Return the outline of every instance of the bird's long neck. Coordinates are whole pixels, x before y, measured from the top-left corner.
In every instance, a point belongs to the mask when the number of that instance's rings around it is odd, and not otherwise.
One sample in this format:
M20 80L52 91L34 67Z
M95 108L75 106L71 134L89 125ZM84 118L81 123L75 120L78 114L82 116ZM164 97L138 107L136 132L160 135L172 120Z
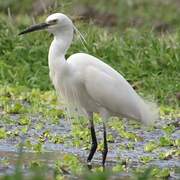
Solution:
M70 29L65 29L58 32L54 34L54 39L51 44L49 51L49 59L53 59L53 60L58 58L65 57L66 52L68 49L72 41L73 37L73 28L68 28ZM64 59L66 58L62 58Z
M67 73L69 66L68 68L68 64L66 61L65 56L66 52L68 49L72 41L73 37L73 28L68 28L70 29L62 29L54 34L54 39L51 44L49 51L48 59L49 63L50 75L52 79L56 73L64 73L65 70Z
M59 64L65 65L66 64L65 55L72 41L73 37L73 28L68 28L70 29L63 29L55 33L54 34L54 39L51 44L49 51L49 55L48 57L49 61L49 65L55 64L54 65L58 63Z

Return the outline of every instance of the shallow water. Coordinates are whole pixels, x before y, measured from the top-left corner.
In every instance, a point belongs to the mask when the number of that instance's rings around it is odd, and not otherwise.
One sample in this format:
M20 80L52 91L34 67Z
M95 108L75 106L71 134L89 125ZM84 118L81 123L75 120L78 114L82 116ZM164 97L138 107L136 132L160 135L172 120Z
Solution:
M28 138L32 143L37 143L39 137L45 132L49 132L53 135L59 135L65 137L65 142L56 144L50 141L48 137L44 140L43 147L43 151L40 155L31 150L27 148L24 148L22 157L24 166L28 165L29 161L38 160L44 162L50 166L53 165L54 161L61 158L63 154L72 154L77 155L84 164L89 151L83 147L76 147L73 145L73 141L71 133L71 127L70 122L64 119L60 119L59 125L53 124L48 121L44 122L42 129L36 129L36 125L40 117L31 117L31 124L29 128L25 134L19 132L19 135L11 137L11 136L4 139L0 139L0 174L11 173L14 171L16 162L18 157L19 146L16 145L21 142L25 142ZM174 147L168 146L160 147L156 149L151 152L145 152L144 149L145 144L152 140L159 141L159 138L165 135L165 133L162 129L162 121L157 122L157 128L148 131L147 128L143 127L139 128L139 127L134 128L134 126L124 121L126 131L135 133L136 135L141 137L144 140L135 142L131 139L123 138L119 135L115 129L108 127L108 134L112 134L113 138L113 142L108 142L109 150L107 158L107 167L111 168L122 161L126 161L126 168L135 168L140 167L145 165L148 166L155 165L161 168L180 168L180 161L179 157L175 156L170 157L166 160L162 160L158 158L160 152L165 152L169 150ZM18 130L23 127L17 124L12 124L0 125L10 131L8 132L13 132ZM102 156L99 150L95 155L92 162L94 166L100 166ZM102 141L102 126L99 122L96 126L96 129L98 141ZM173 133L170 136L175 139L180 138L180 131L179 122ZM140 158L145 156L149 156L153 159L149 162L145 163L140 162ZM180 176L180 174L176 173L172 173L171 176L172 179L178 179ZM176 119L177 120L169 120L163 121L163 125L168 123L171 124L175 121L180 121ZM131 148L119 148L123 145L126 147L129 143L133 144ZM18 115L11 115L15 122L18 119ZM122 177L125 175L123 173L119 175ZM125 176L129 174L126 172Z

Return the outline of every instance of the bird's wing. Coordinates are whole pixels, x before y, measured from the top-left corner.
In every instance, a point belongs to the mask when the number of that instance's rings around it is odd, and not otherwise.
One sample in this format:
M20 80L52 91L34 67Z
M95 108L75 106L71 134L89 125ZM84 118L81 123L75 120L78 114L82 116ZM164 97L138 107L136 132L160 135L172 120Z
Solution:
M92 99L101 106L109 110L111 114L116 116L121 115L126 117L135 119L140 120L146 124L150 124L159 117L158 115L158 111L154 103L145 102L134 90L129 83L125 80L123 76L106 64L98 59L90 55L82 53L78 53L69 57L67 61L74 69L74 71L80 72L80 76L78 76L81 82L84 83L87 92Z
M140 113L139 109L138 104L141 101L140 98L129 84L121 75L117 78L116 76L112 76L105 72L100 69L93 66L90 66L86 68L84 79L85 77L85 86L88 93L95 101L103 107L109 110L112 114L116 114L123 115L123 116L138 119L140 118Z

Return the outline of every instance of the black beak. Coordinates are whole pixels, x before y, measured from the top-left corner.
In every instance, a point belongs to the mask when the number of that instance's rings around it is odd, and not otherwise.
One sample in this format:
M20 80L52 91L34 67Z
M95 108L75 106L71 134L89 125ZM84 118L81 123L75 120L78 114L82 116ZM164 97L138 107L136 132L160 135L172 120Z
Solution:
M46 23L41 23L39 24L33 25L23 31L18 34L19 35L25 34L28 33L35 31L46 29L50 24Z

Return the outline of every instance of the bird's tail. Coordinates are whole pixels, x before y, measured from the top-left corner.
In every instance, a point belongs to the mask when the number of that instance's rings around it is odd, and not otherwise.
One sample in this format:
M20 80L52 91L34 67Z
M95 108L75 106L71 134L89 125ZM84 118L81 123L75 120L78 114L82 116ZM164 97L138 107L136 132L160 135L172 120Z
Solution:
M159 116L159 109L156 103L151 102L144 100L142 102L143 104L141 106L141 121L146 125L153 125L156 120L158 120Z

